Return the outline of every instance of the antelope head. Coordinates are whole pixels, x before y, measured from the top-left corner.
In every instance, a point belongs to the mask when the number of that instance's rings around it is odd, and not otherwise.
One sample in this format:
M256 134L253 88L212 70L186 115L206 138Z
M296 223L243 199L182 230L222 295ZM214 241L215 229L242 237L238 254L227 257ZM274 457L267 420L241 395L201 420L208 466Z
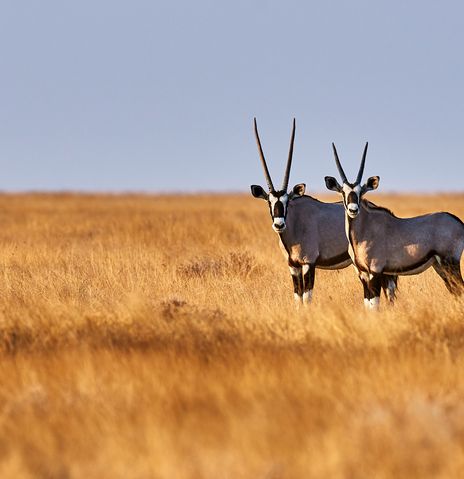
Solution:
M294 186L292 190L288 192L288 185L292 161L295 132L295 118L293 121L293 126L287 163L283 181L280 191L275 189L267 166L258 133L256 118L254 118L254 125L255 135L265 176L268 188L268 192L262 187L258 185L251 185L251 192L254 197L266 200L268 203L271 217L273 222L272 227L275 232L280 233L284 231L286 227L286 220L288 208L288 203L293 199L304 195L305 189L305 184L298 184Z
M345 211L349 218L353 219L357 217L359 213L360 203L361 199L366 192L377 189L380 180L379 176L374 176L369 178L364 185L361 185L368 145L367 141L366 143L357 177L354 183L350 183L347 178L341 165L335 145L332 143L335 160L336 165L342 180L342 187L334 177L330 176L326 176L325 179L326 187L330 190L337 192L342 195Z

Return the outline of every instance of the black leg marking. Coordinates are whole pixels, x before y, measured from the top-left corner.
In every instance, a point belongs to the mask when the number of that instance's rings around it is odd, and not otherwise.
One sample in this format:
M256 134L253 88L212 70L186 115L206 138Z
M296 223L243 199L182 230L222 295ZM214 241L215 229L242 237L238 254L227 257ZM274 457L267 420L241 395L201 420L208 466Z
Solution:
M292 278L295 298L298 302L302 302L303 290L303 279L302 270L301 266L289 263L289 267Z
M369 304L365 301L365 305L371 307L369 308L375 309L378 307L379 303L382 286L382 274L372 274L367 282L367 292L365 289L365 298L366 300L366 293L369 297Z
M304 265L302 270L303 272L303 301L308 304L311 300L312 292L314 286L315 276L315 268L316 268L314 263Z
M303 278L301 274L296 275L292 274L293 285L294 289L294 293L300 296L302 296L303 292Z
M381 286L387 299L392 306L396 300L396 296L398 276L390 275L381 275Z
M382 275L378 274L374 274L370 280L369 283L369 289L371 294L371 298L380 297L381 290L382 284Z
M371 294L368 285L367 281L364 280L360 274L359 278L363 286L363 293L365 304L371 299Z

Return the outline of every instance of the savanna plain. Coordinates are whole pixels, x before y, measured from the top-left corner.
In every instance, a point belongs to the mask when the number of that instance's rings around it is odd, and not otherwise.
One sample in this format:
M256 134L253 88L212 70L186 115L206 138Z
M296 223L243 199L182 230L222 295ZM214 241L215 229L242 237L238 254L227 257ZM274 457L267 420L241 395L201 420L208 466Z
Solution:
M337 272L317 270L313 305L296 312L289 273L272 228L266 204L245 195L161 196L139 195L3 194L0 199L0 478L178 478L182 479L253 478L464 478L464 300L451 297L433 269L414 277L400 278L397 303L392 309L383 301L379 312L364 312L361 287L352 267ZM446 209L464 219L464 195L373 195L369 198L405 216Z

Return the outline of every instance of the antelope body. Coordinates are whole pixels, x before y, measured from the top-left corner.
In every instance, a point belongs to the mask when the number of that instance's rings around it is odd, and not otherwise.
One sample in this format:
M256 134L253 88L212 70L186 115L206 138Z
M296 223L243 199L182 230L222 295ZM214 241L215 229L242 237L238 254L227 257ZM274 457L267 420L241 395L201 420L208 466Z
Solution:
M294 120L287 165L282 186L280 190L275 189L267 166L261 145L255 118L254 125L257 144L269 191L268 193L260 186L251 184L251 192L254 197L266 200L269 206L274 230L279 236L279 244L287 261L293 282L294 292L294 297L297 303L307 304L311 301L315 278L315 269L343 269L352 263L348 252L348 241L344 233L344 211L342 203L325 203L304 195L305 189L305 184L297 184L289 193L287 190L292 160L295 131L295 120ZM396 284L396 278L384 279L382 284L389 298L393 300Z
M343 182L342 187L333 176L325 178L327 188L342 194L345 211L345 226L346 236L349 242L349 254L362 280L367 286L374 298L375 305L379 303L381 275L409 275L421 273L432 265L443 280L449 291L454 294L461 294L464 289L464 283L460 270L460 261L464 248L464 223L454 215L444 212L403 219L396 217L389 209L378 207L362 198L365 193L378 188L379 176L370 177L362 187L361 183L367 150L366 144L358 176L354 184L348 181L339 160L335 144L333 148L336 164Z
M287 260L293 283L295 300L306 304L311 301L315 278L315 269L343 269L352 263L347 250L348 243L343 233L344 229L343 206L339 203L330 204L321 202L309 196L302 196L289 201L285 229L279 233L279 244L284 255Z

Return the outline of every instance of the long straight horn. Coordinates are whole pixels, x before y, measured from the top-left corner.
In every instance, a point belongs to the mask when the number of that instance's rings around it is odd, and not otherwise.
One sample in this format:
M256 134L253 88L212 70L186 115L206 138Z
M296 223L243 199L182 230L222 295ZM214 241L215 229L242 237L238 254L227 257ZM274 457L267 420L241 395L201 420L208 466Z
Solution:
M367 152L368 146L368 142L366 142L360 167L356 181L356 184L360 184L363 175L365 163Z
M293 150L295 134L295 130L296 126L295 121L295 117L293 120L293 126L289 150L288 159L282 186L281 190L285 191L287 190L289 179L292 161L293 154Z
M344 183L348 183L348 181L340 162L336 148L334 143L332 143L333 150L336 164L337 167L342 180Z
M264 171L269 190L271 192L275 191L271 178L266 162L264 155L259 137L257 126L256 118L254 118L254 125L255 135L260 155L260 156Z

